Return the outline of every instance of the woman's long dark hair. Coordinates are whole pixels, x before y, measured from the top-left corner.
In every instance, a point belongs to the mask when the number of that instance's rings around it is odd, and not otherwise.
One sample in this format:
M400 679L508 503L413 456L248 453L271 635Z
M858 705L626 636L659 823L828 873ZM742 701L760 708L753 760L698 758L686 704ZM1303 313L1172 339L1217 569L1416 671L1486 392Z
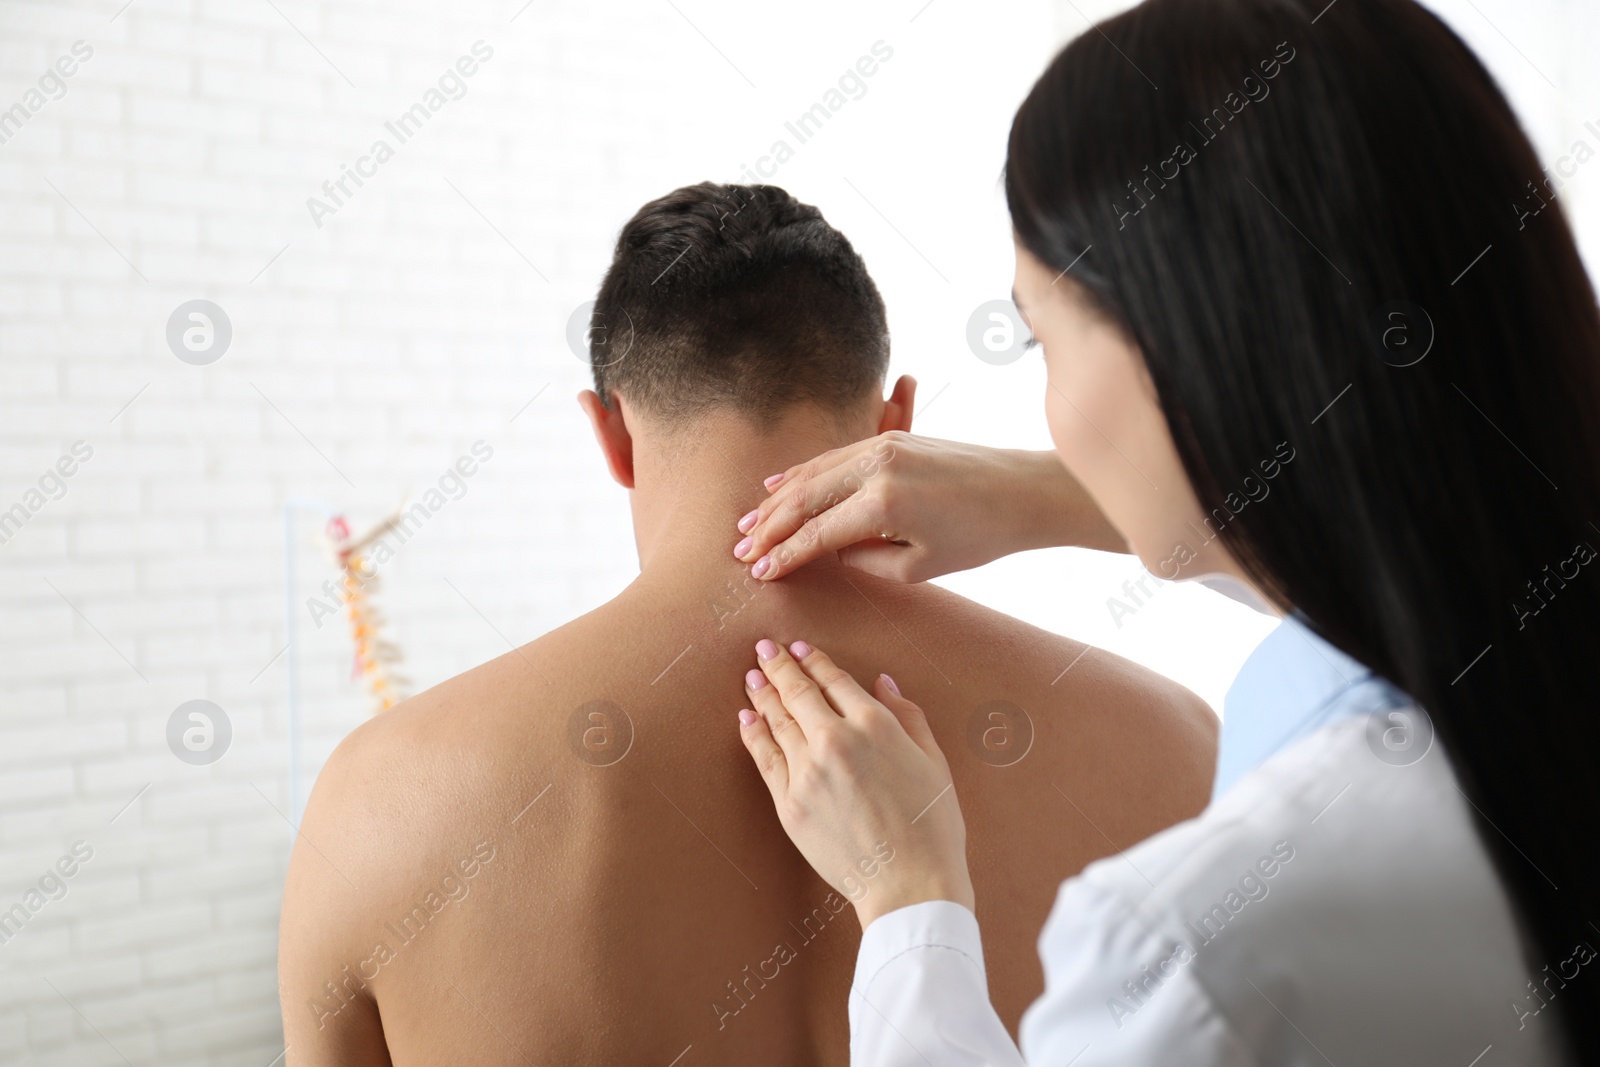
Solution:
M1230 551L1266 591L1295 608L1326 638L1407 692L1429 713L1528 934L1529 977L1538 982L1581 942L1600 943L1600 896L1600 330L1600 314L1554 190L1501 92L1472 52L1432 14L1408 0L1151 0L1070 43L1040 78L1013 122L1005 180L1013 222L1024 248L1081 284L1141 350L1189 477ZM1600 974L1580 973L1552 1002L1583 1062L1600 1062ZM1283 441L1296 451L1265 500L1230 513L1225 504Z

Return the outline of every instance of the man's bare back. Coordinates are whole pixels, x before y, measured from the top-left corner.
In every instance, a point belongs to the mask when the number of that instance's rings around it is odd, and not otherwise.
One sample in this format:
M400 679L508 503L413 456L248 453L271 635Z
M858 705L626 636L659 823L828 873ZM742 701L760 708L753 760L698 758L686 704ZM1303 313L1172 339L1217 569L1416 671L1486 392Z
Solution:
M887 672L923 710L949 761L968 833L970 863L994 1004L1012 1029L1043 983L1034 945L1060 882L1092 861L1201 811L1211 788L1216 722L1208 707L1184 689L1119 659L1024 625L936 588L873 579L827 556L776 582L759 582L731 553L738 518L765 497L762 478L854 441L875 440L862 480L891 461L913 418L915 382L904 376L883 396L889 351L886 309L858 253L817 212L776 187L698 184L646 204L623 228L591 317L590 354L596 389L578 397L613 479L628 490L641 574L620 596L586 616L383 713L342 742L317 781L291 861L280 932L280 979L289 1067L386 1064L844 1065L848 1059L847 997L860 930L852 908L810 869L784 833L736 725L757 640L809 641L863 681ZM854 897L895 857L888 841L861 864Z
M611 603L540 639L424 693L355 731L321 774L294 858L284 910L281 971L291 1063L438 1063L845 1064L848 1060L847 997L859 929L849 903L820 880L788 842L737 734L742 679L758 639L810 640L864 682L885 671L923 708L950 762L965 821L992 998L1009 1027L1043 987L1034 945L1060 881L1095 860L1200 811L1209 793L1216 727L1210 709L1184 689L1115 657L1025 625L934 587L895 585L823 561L775 585L745 581L743 568L716 558L651 569Z

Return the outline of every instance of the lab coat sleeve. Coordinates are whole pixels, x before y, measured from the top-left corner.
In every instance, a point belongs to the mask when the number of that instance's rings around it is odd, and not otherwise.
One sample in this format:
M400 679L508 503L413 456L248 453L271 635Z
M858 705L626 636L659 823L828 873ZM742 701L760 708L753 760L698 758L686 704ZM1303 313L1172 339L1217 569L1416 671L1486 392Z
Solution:
M1214 1004L1172 931L1149 928L1119 896L1079 879L1066 883L1039 943L1046 980L1045 992L1023 1017L1020 1052L989 1003L979 930L972 911L951 902L928 902L892 912L874 921L864 933L850 1003L852 1067L1022 1067L1025 1063L1080 1067L1191 1064L1213 1067L1252 1067L1259 1062ZM1159 986L1150 976L1150 964L1161 967Z
M859 1067L1022 1067L1022 1058L989 1001L980 935L975 917L967 907L948 901L931 901L900 909L879 917L865 929L850 997L851 1064Z

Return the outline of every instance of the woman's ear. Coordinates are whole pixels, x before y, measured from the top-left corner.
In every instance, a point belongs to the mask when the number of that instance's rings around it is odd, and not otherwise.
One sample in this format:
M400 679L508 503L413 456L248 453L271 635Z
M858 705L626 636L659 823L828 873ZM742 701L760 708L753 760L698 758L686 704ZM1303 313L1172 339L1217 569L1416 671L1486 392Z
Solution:
M916 380L908 375L902 375L896 382L889 397L885 402L877 433L883 433L895 430L909 432L911 428L916 387Z
M594 390L584 390L578 396L578 401L589 421L613 479L624 488L634 489L633 441L626 422L623 404L620 397L613 393L613 407L607 408Z

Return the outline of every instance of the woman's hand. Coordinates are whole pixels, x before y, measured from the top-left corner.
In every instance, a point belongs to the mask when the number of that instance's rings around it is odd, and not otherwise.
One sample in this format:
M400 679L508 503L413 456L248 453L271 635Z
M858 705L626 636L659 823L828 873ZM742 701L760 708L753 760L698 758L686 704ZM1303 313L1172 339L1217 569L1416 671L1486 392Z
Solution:
M746 689L758 714L746 709L739 714L741 736L772 794L781 823L799 850L820 876L854 904L863 929L881 914L924 901L947 900L973 907L973 892L965 856L965 830L946 760L933 739L921 709L901 696L888 675L879 675L871 695L824 654L797 640L788 651L765 639L756 645L759 668L746 674Z
M735 546L735 557L752 564L752 576L765 581L780 577L825 554L836 551L844 564L892 580L915 582L980 565L1020 550L1068 545L1126 552L1126 543L1054 453L994 449L893 431L828 452L766 480L772 495L737 524L743 539Z

